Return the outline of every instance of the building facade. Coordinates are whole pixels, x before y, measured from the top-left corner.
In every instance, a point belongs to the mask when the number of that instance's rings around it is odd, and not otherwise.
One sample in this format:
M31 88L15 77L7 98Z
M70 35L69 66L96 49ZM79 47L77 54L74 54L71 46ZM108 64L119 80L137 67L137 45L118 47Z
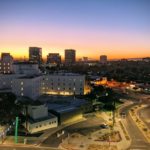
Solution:
M105 55L101 55L100 58L100 63L105 64L107 63L107 56Z
M29 61L32 62L40 64L42 63L42 48L36 47L29 47Z
M2 53L1 55L0 68L0 73L7 74L12 73L12 71L13 57L9 54L11 53Z
M37 98L42 94L41 87L41 81L42 77L40 76L24 76L17 78L13 79L12 84L12 91L15 95L20 96L25 96L30 97L30 98L35 100Z
M47 56L47 63L50 64L57 64L57 65L61 64L61 55L60 57L59 53L49 53Z
M18 63L13 63L13 73L18 74L30 75L35 74L39 74L40 72L39 68L37 63L27 62L16 62Z
M27 125L27 127L26 127L26 123L24 123L24 125L27 129L30 133L41 132L39 131L45 130L51 128L57 127L58 125L58 120L56 116L50 113L48 113L48 107L46 105L42 104L35 105L35 104L33 105L29 105L28 108L28 113L29 117Z
M10 92L12 90L12 86L13 80L22 76L24 75L18 74L0 74L0 90L6 89L10 89Z
M66 49L65 52L65 64L70 65L74 64L76 61L76 51L72 49Z
M42 93L44 94L61 95L84 95L85 76L77 74L65 73L67 74L59 74L47 75L43 76L42 83Z

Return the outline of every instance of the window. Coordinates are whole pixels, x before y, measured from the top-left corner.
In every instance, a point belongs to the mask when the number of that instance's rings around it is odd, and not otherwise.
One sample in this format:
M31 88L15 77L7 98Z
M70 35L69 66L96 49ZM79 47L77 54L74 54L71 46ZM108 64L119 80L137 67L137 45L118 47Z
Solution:
M21 82L21 85L23 85L23 82Z
M22 86L21 91L23 91L23 87Z

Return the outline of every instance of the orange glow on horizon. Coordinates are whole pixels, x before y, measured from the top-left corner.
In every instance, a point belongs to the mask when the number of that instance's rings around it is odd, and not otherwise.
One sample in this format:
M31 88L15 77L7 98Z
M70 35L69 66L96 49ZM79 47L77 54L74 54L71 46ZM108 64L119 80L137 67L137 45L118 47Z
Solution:
M76 51L76 57L77 61L78 59L83 57L87 57L93 60L99 60L100 55L107 55L107 56L109 60L115 59L119 59L126 58L124 59L131 58L137 58L148 57L150 56L150 52L148 50L147 53L142 53L142 50L138 50L137 49L138 53L133 52L135 51L126 52L126 50L110 50L105 52L104 50L94 50L86 48L89 50L87 52L78 48L74 48ZM10 53L14 58L15 59L28 59L28 51L29 47L18 48L18 47L11 48L16 50L10 50L10 48L1 48L1 53L6 52ZM54 52L60 53L63 61L64 59L64 52L65 48L49 48L40 46L38 46L42 48L42 56L44 60L45 60L49 52L50 53L56 53Z
M86 53L80 55L80 51L78 50L76 50L76 60L77 60L83 57L87 57L92 60L98 60L100 59L100 55L107 55L108 60L118 59L122 59L137 58L150 57L150 54L149 53L145 54L125 54L127 55L123 54L112 54L100 53L96 54L86 55ZM12 51L6 50L7 51L3 51L0 53L6 52L10 53L13 57L13 58L17 60L22 59L26 59L30 58L28 56L28 51L23 53L24 52L20 52L16 53ZM51 51L47 53L43 53L42 56L42 57L44 60L48 58L47 57L48 53L56 53L54 52L60 53L62 60L64 60L64 52L55 51Z

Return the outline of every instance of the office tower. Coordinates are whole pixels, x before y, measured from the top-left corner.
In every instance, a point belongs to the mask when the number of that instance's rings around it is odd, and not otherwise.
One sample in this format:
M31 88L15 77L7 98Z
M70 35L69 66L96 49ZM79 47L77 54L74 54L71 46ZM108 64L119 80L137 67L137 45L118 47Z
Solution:
M29 47L29 61L32 62L40 64L42 63L42 48L36 47Z
M103 64L107 63L107 56L105 55L101 55L100 58L100 62Z
M75 63L76 59L76 51L72 49L66 49L65 52L65 64L66 64L70 65Z
M2 53L1 55L0 68L0 72L4 74L8 74L12 72L12 71L13 57L9 54L11 53Z
M53 64L57 64L57 65L61 64L61 55L60 57L59 53L49 53L47 56L47 61L48 65L49 63Z

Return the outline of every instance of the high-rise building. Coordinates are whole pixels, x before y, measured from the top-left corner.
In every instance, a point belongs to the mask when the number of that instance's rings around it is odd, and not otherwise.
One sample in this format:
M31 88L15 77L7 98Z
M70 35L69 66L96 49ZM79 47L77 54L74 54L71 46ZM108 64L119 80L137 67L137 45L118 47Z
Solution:
M0 73L7 74L11 73L12 71L13 57L9 54L11 53L2 53L1 55L0 68Z
M107 56L105 55L101 55L100 58L100 62L103 64L107 63Z
M32 62L40 64L42 63L42 48L36 47L29 47L29 61Z
M75 63L76 59L76 51L72 49L66 49L65 52L65 64L66 64L70 65Z
M47 63L50 63L59 65L61 62L61 55L60 57L59 53L49 53L47 56Z

